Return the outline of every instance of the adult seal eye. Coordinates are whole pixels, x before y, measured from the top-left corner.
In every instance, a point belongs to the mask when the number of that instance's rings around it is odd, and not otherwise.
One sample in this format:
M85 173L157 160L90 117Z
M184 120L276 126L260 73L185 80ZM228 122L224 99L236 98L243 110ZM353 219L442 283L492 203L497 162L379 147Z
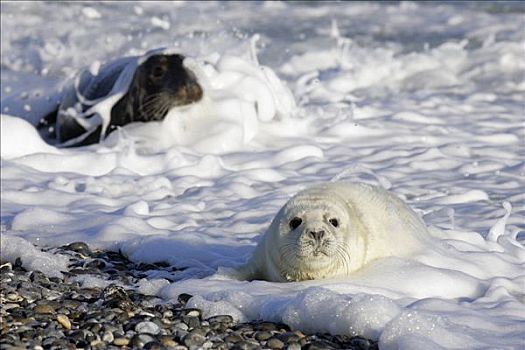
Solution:
M164 66L160 66L161 65L154 67L154 69L152 71L152 77L156 79L160 79L161 78L165 75L166 69Z
M294 217L290 222L289 225L292 230L294 230L300 226L302 222L302 219L298 217Z
M333 218L329 220L329 223L334 227L338 227L339 225L339 223L337 219L335 218Z

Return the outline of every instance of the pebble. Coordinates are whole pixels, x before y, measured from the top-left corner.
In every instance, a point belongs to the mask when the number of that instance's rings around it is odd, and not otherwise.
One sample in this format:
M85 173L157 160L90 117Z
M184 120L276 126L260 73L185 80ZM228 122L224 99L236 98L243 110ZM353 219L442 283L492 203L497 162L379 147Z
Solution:
M285 332L287 333L283 333L277 336L277 338L283 342L283 343L298 342L303 338L304 338L304 334L299 334L295 332Z
M90 249L86 243L82 242L74 242L64 247L65 249L79 253L86 257L90 256L92 253Z
M114 339L114 336L112 332L110 331L105 331L102 336L102 341L106 342L107 343L112 343Z
M139 322L135 327L135 331L139 333L147 333L155 335L159 333L160 329L158 325L153 322L149 321Z
M240 335L236 333L233 333L228 335L224 338L226 342L232 343L236 343L242 341L243 339L244 338Z
M301 350L301 345L297 342L290 342L286 347L287 350Z
M266 345L272 349L282 349L284 346L284 342L276 338L272 338L267 341Z
M272 337L272 333L267 331L257 331L254 336L256 340L260 341L264 341L267 340Z
M179 345L179 344L170 337L168 336L163 336L161 337L160 338L161 344L165 346L170 348Z
M55 308L48 304L38 304L40 305L36 305L33 309L34 312L40 314L54 314L55 312Z
M183 293L172 303L138 293L136 287L140 279L147 277L143 271L152 270L168 274L178 270L164 263L137 264L128 260L119 253L93 250L83 242L76 242L67 246L53 249L51 253L56 252L70 256L70 271L64 271L64 278L48 277L38 271L25 271L20 260L12 264L1 264L0 314L2 321L0 328L0 349L18 348L39 350L77 348L100 350L105 349L159 349L180 350L211 349L218 350L241 349L331 349L378 350L377 343L366 338L334 335L308 335L298 331L292 331L285 324L266 322L236 323L230 315L221 315L205 318L200 309L184 307L192 295ZM72 277L91 274L112 283L106 287L83 288L77 283L71 282Z
M196 333L189 333L184 337L183 342L188 348L192 348L201 346L206 341L206 337L200 334Z
M113 344L117 346L127 346L129 344L130 340L128 338L120 337L114 339Z
M155 341L155 338L151 337L150 335L144 334L136 334L134 335L133 335L130 342L132 347L137 348L141 348L145 346L145 344Z
M71 323L69 319L66 315L60 314L58 314L57 317L57 321L66 329L71 329Z

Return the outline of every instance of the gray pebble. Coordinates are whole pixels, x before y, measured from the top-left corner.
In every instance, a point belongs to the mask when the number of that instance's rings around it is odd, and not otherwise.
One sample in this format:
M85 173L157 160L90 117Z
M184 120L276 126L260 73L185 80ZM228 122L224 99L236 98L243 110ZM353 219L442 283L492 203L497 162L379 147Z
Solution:
M138 323L135 327L135 331L139 333L147 333L155 335L159 333L160 331L160 327L156 324L154 322L148 321Z

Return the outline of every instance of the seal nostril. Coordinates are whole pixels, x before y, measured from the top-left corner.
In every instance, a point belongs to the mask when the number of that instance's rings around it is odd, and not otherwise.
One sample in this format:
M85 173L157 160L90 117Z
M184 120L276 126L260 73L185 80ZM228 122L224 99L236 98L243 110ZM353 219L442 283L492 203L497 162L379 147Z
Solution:
M312 238L316 240L316 241L320 241L324 236L325 235L325 231L323 230L319 230L321 231L309 231L308 235Z
M184 90L186 91L187 96L189 96L189 101L194 102L198 101L202 98L203 94L202 88L196 83L190 83L189 85L185 86Z

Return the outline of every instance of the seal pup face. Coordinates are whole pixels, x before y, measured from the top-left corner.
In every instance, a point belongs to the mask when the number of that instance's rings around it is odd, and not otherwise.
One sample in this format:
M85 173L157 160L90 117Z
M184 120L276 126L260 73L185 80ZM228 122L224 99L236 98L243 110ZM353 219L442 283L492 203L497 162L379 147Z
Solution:
M336 196L326 194L321 191L307 191L298 194L283 207L278 231L279 253L281 275L287 280L301 280L322 278L336 275L346 270L350 263L350 257L348 251L348 237L346 233L349 228L350 220L346 203Z
M143 121L158 120L162 120L170 109L174 107L186 105L199 101L203 95L203 91L197 80L195 74L183 65L184 56L176 54L169 55L165 54L158 54L150 57L137 68L133 82L132 90L135 96L134 101L137 112L133 119Z

